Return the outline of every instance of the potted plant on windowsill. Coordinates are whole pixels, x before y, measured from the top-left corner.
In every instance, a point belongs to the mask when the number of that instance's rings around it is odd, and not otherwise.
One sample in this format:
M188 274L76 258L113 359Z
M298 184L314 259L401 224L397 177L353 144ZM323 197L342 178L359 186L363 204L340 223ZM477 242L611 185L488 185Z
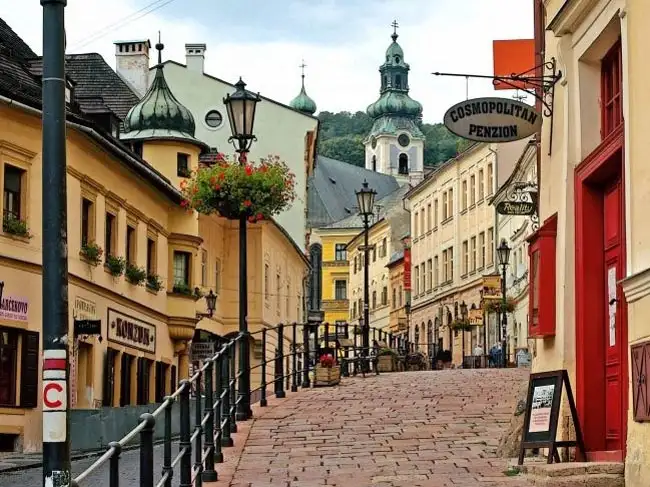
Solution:
M332 354L325 354L320 357L319 362L316 366L315 370L314 383L314 387L325 386L333 386L340 383L340 366L336 365L336 360Z
M15 236L29 239L33 236L30 234L29 229L25 221L10 213L9 213L4 216L3 221L3 231L8 234Z
M162 280L157 274L148 274L146 278L146 285L147 289L151 290L151 291L156 293L163 289L163 285Z
M93 242L88 242L82 245L80 252L81 257L89 264L94 266L98 266L101 262L103 254L103 250L97 243Z
M217 161L214 165L202 167L192 173L190 178L180 183L184 198L182 205L203 214L218 214L226 218L236 220L243 216L251 223L270 218L288 208L295 198L295 176L278 156L270 156L261 159L258 164L246 162L242 164L234 159L228 159L222 154L218 154Z
M125 277L128 282L136 286L141 286L144 282L147 276L145 269L137 266L131 263L127 263L125 270Z
M118 277L124 273L126 265L126 262L124 258L111 255L107 255L105 262L105 266L108 272L114 277Z

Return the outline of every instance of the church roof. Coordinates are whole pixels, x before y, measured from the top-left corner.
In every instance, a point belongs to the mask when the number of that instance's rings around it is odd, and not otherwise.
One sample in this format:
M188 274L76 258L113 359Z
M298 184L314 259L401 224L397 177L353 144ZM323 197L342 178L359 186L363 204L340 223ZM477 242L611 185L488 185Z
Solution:
M396 190L400 186L394 176L386 175L344 162L318 155L313 175L308 178L308 227L313 228L320 228L327 227L352 215L356 215L357 209L356 191L360 188L365 179L377 193L377 199L382 198Z

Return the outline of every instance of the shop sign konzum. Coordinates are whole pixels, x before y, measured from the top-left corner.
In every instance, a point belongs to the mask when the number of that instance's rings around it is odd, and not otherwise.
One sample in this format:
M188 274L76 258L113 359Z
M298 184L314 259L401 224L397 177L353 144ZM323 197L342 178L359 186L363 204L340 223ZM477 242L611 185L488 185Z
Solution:
M132 348L154 353L156 349L156 327L139 319L124 314L115 310L108 308L108 340L112 342L121 344Z

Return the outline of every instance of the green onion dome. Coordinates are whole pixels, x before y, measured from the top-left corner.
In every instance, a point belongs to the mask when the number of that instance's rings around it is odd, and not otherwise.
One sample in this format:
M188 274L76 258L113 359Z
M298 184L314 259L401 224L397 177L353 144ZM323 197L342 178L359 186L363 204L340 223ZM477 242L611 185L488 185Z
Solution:
M299 111L307 114L312 115L317 111L317 106L313 99L308 96L305 89L304 78L304 73L302 76L302 85L300 93L290 102L290 106L295 109Z

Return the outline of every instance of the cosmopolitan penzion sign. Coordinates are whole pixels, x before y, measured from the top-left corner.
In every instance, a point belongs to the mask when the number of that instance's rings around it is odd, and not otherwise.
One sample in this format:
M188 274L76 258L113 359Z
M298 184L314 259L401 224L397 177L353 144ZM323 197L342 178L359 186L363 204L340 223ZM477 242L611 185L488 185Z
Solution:
M499 98L478 98L461 102L451 107L444 116L444 124L452 133L463 138L479 142L509 142L526 138L539 131L542 124L542 115L531 106L525 103L513 99Z

